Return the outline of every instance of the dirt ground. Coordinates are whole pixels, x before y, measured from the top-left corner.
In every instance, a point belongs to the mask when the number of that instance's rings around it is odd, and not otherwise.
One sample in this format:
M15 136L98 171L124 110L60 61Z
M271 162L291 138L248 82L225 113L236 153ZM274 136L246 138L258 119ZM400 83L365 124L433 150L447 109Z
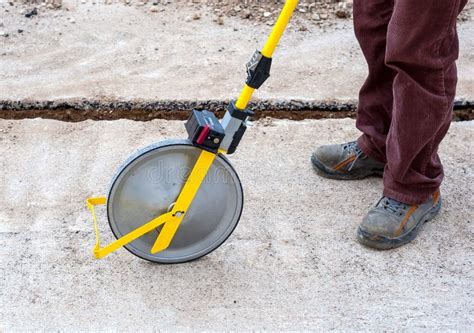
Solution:
M99 262L92 257L94 238L92 222L85 205L86 197L104 194L114 170L137 148L165 138L185 136L182 121L155 120L148 122L136 122L127 120L72 123L35 119L18 121L0 120L0 272L0 330L155 330L174 331L186 329L206 330L296 330L383 331L403 330L432 331L471 331L474 324L473 283L474 238L472 197L474 180L473 159L474 122L453 123L449 133L439 150L447 172L443 187L444 209L434 221L425 225L419 237L410 245L388 252L373 251L355 242L355 230L365 213L381 195L382 183L378 178L343 183L317 177L311 167L308 156L316 145L353 139L357 134L353 119L299 121L261 119L249 129L237 153L230 158L243 182L245 194L244 212L237 230L221 248L199 261L177 266L154 265L139 259L122 249ZM103 211L99 211L101 230L106 240L111 240Z
M263 21L260 15L264 14L269 2L262 2L263 14L256 9L248 20L230 13L231 8L216 12L218 6L162 4L141 6L116 3L107 5L99 1L68 1L59 9L53 11L39 6L37 15L25 17L34 6L10 6L7 1L0 4L0 30L4 34L0 38L0 101L51 101L81 99L106 101L141 100L149 101L216 100L236 98L246 77L244 66L256 48L260 49L271 28L267 23L276 19L273 14ZM274 56L272 76L254 97L264 100L337 101L355 101L368 70L353 33L351 18L338 18L333 12L320 24L311 17L309 8L305 13L298 11ZM474 19L459 21L460 46L458 98L474 101ZM323 14L324 8L316 7L315 12ZM472 10L466 10L465 15L472 16ZM150 7L160 9L153 13ZM215 21L220 16L223 22Z

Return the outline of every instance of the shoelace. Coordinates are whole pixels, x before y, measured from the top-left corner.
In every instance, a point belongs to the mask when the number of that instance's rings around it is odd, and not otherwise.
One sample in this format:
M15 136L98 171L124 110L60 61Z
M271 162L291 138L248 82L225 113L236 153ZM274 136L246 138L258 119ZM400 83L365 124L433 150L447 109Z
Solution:
M348 171L351 171L356 162L360 157L364 155L364 154L357 144L356 140L348 143L343 146L343 149L350 153L354 153L355 157L353 161L348 165Z
M378 206L381 206L383 209L388 211L392 213L395 213L406 210L407 205L403 203L387 197L383 197L380 201Z

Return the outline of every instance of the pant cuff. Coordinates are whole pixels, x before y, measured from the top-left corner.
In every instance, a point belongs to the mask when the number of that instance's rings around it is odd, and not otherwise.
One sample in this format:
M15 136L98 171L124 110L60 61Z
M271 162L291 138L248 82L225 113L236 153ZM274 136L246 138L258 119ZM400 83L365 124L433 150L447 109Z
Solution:
M379 152L372 148L372 146L369 139L368 138L365 134L363 134L357 139L357 143L362 152L367 155L371 158L379 162L383 163L387 163L386 157L381 155Z
M427 201L436 191L436 190L432 191L432 190L428 191L425 193L419 193L415 194L409 193L402 193L402 192L391 189L385 186L384 188L383 195L390 198L409 205L420 204L421 204Z

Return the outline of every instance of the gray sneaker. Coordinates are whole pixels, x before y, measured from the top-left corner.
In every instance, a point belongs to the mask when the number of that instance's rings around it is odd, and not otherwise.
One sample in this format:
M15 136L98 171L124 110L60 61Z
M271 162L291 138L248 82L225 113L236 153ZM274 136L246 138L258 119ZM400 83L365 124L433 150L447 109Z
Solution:
M357 238L359 242L367 246L378 249L389 249L399 247L413 240L417 235L422 225L436 216L440 210L442 201L438 190L425 203L418 205L408 205L386 197L382 197L373 209L370 210L358 228L357 233Z
M365 178L369 176L383 176L384 164L375 160L363 153L355 141L343 144L324 145L319 147L312 155L311 160L314 168L319 175L328 178L344 180L352 180Z

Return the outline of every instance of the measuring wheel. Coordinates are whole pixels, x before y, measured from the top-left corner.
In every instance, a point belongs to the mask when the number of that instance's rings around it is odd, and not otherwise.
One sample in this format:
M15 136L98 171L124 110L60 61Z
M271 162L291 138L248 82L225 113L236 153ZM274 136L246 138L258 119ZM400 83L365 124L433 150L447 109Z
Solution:
M171 211L184 185L202 150L187 140L167 140L142 149L130 157L119 169L112 181L107 197L107 213L110 226L114 234L118 239L131 232L156 217ZM240 179L228 160L224 156L219 154L210 168L170 245L166 250L153 254L150 251L158 236L161 226L126 245L125 248L138 257L155 262L164 263L181 263L199 258L218 248L232 233L238 223L243 207L243 192Z
M119 169L113 179L107 196L92 197L87 199L87 205L92 214L96 239L93 253L96 258L102 258L122 247L141 258L160 263L181 263L199 258L211 252L221 245L231 234L239 221L243 206L243 192L239 178L230 163L224 156L234 153L246 130L249 119L255 114L247 106L253 94L269 77L273 53L299 0L286 0L282 10L263 49L256 51L246 66L247 78L238 99L230 102L224 115L220 121L212 111L200 109L193 109L185 125L189 140L173 140L161 142L142 149L130 157ZM100 243L99 229L94 206L107 205L107 214L111 229L117 240L103 247Z

